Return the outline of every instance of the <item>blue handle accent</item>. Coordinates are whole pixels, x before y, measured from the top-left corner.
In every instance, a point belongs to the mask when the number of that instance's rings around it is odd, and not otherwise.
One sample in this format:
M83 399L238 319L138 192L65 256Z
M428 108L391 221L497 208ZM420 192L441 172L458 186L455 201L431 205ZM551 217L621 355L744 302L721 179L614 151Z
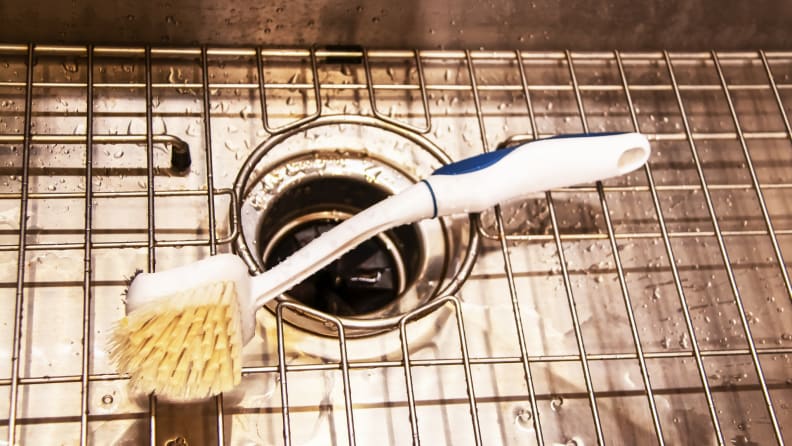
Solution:
M431 218L436 218L438 214L438 209L436 197L433 189L430 183L425 179L420 181L426 185L430 193L433 204L433 214Z
M485 153L471 157L443 166L435 171L432 175L458 175L478 171L486 168L494 164L520 146L516 146L491 152Z
M458 175L482 170L496 163L517 148L539 141L555 139L580 138L597 137L617 135L626 133L624 132L602 132L598 133L563 134L537 140L526 143L522 143L495 151L473 156L441 167L432 173L435 175Z

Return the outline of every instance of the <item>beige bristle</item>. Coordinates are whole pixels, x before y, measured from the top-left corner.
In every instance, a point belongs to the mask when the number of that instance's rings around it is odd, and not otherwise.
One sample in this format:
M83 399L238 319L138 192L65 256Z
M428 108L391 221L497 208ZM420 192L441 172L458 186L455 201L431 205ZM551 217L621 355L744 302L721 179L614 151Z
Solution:
M120 371L129 373L131 386L138 391L155 394L173 400L188 400L204 398L230 390L241 382L241 324L234 281L206 285L161 298L131 312L117 324L111 338L110 355Z

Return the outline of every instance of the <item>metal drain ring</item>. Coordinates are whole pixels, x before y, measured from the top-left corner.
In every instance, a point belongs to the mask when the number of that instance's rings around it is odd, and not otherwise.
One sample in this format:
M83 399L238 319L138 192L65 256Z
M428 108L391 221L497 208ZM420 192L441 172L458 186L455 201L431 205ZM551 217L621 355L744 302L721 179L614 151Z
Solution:
M237 205L241 207L247 188L255 186L248 183L259 162L274 148L286 140L309 129L325 126L344 124L357 125L381 129L409 140L425 151L442 164L449 164L452 160L441 148L425 137L403 127L371 117L354 115L337 115L320 117L303 125L275 134L257 146L240 168L234 184L234 191L239 200ZM463 258L455 274L449 278L445 287L437 291L415 310L416 312L432 303L439 296L456 294L471 272L477 256L480 239L477 215L469 215L469 224L467 248ZM259 272L258 262L246 243L240 220L236 222L239 236L235 241L237 253L248 265L252 272ZM309 309L303 315L315 318L316 310L291 299L287 299L291 307ZM351 320L330 315L325 320L340 319L342 323L356 325ZM395 327L399 322L400 317L395 317L391 322L382 324L383 327ZM241 213L241 208L235 210Z

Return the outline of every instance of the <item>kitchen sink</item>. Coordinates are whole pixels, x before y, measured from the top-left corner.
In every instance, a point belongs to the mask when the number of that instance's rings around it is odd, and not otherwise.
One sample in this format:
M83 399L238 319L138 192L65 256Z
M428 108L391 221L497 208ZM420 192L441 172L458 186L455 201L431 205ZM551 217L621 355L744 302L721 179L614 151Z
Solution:
M322 17L291 41L244 46L202 32L195 16L169 15L161 42L127 33L142 15L132 12L112 45L87 31L40 31L55 44L0 44L0 368L0 437L4 444L507 444L780 444L792 438L792 285L787 258L792 257L792 126L792 53L782 49L746 50L750 42L788 44L772 27L744 42L725 35L726 51L707 51L667 36L669 49L649 48L641 36L624 51L605 51L612 37L563 51L562 20L547 23L548 39L519 36L510 26L496 43L481 35L487 26L466 15L473 36L453 32L455 24L384 42L369 27L392 26L394 10L351 6L351 14L366 15L366 26L333 44L312 46ZM639 130L648 136L654 150L646 167L616 179L549 191L475 215L420 222L381 234L315 279L257 312L257 336L244 348L242 385L206 402L181 404L131 392L127 376L108 360L107 343L114 323L124 315L124 292L134 272L163 270L219 253L237 252L254 272L263 270L319 233L369 205L412 184L444 164L509 144L561 134ZM263 35L285 36L300 15L264 23ZM547 5L532 6L553 18Z

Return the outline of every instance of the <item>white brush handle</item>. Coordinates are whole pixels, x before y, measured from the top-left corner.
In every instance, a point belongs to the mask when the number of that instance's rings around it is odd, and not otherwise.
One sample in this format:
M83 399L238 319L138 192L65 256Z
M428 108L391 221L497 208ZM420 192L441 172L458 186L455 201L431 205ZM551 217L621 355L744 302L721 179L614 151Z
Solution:
M638 133L601 133L581 135L566 135L529 142L518 146L487 153L444 166L424 181L430 185L434 194L438 216L460 213L470 213L481 212L497 204L522 199L531 193L600 180L630 172L643 165L649 157L650 151L649 143L645 136Z
M256 306L260 306L291 288L359 244L377 234L394 227L432 217L434 212L433 200L429 189L422 183L417 183L395 195L391 196L356 214L318 237L272 268L251 279L251 296L256 299Z
M259 306L281 294L370 237L393 227L429 218L454 214L481 212L497 204L521 199L534 192L599 180L627 173L643 165L649 157L650 149L647 139L639 133L568 135L534 141L517 146L468 158L442 167L427 178L357 214L323 234L268 271L252 279L251 295Z

